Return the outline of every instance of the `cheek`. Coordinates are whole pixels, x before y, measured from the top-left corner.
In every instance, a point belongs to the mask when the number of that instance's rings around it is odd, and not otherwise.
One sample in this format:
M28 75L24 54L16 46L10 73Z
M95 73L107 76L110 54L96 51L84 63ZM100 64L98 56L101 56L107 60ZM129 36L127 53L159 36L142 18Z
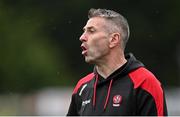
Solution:
M100 47L103 46L107 46L108 42L108 41L107 37L103 34L99 34L98 36L97 34L95 35L91 38L91 43L90 41L91 45L99 47L100 45Z
M103 33L97 33L99 34L91 35L91 37L89 39L88 46L89 44L89 49L92 53L93 51L93 54L100 53L104 51L107 51L109 48L109 43L107 35Z
M92 52L94 52L94 54L102 54L108 52L109 50L108 42L105 40L101 41L103 40L99 41L96 41L96 42L92 44Z

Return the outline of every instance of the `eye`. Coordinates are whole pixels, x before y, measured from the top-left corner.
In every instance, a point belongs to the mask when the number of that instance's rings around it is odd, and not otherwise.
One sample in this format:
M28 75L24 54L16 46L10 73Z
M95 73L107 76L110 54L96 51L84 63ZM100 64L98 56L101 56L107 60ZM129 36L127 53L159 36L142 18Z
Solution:
M90 33L94 33L95 31L96 30L92 28L87 31Z
M86 27L88 28L83 28L84 33L88 33L91 34L96 32L96 29L93 27Z

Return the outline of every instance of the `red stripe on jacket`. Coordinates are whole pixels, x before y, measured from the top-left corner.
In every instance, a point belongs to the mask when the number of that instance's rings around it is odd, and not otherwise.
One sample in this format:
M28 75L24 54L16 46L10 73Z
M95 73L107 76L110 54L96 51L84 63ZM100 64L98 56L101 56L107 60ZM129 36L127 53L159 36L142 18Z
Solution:
M164 103L163 91L161 87L161 84L160 83L152 73L143 67L141 67L136 70L130 73L129 74L129 75L132 80L134 84L134 88L136 89L136 88L140 87L146 91L151 94L155 101L158 116L163 116L163 109L164 111L163 107Z
M85 83L89 81L94 77L94 73L91 73L89 74L80 80L77 84L73 91L73 94L77 93L79 88Z

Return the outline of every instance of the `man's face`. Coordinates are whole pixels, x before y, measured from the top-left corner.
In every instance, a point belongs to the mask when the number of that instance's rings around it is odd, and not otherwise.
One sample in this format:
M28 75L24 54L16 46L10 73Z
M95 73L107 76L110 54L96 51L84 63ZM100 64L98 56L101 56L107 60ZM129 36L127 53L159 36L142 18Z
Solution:
M96 64L96 63L101 61L101 60L105 59L109 52L109 40L110 36L106 30L106 23L105 19L98 17L93 17L88 20L87 23L83 29L84 31L85 32L81 35L80 40L82 42L81 46L82 50L82 55L86 56L85 57L85 61L88 63L92 63Z

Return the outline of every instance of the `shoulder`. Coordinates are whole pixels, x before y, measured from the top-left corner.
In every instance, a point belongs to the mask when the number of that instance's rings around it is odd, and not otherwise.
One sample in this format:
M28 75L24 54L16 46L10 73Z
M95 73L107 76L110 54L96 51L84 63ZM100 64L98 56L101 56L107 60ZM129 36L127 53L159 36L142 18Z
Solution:
M154 75L150 71L143 67L141 67L137 69L136 70L131 72L130 74L129 72L129 76L132 81L134 85L134 89L138 89L137 88L144 90L144 91L149 93L152 97L155 102L155 103L157 110L157 114L159 115L163 115L164 107L163 108L164 104L164 94L161 84Z
M134 85L134 89L140 88L151 94L155 99L158 97L163 97L163 90L161 86L161 84L153 74L153 73L150 72L150 71L143 67L141 67L135 70L130 73L129 72L129 76L132 81Z
M152 88L154 88L152 89L160 87L161 83L159 81L154 75L154 74L145 68L143 67L141 67L129 73L129 76L132 81L134 85L134 87L135 89L139 87L147 89Z
M73 94L76 94L77 93L79 88L85 83L93 79L94 77L94 73L91 73L87 75L86 76L79 80L76 86L73 91Z

